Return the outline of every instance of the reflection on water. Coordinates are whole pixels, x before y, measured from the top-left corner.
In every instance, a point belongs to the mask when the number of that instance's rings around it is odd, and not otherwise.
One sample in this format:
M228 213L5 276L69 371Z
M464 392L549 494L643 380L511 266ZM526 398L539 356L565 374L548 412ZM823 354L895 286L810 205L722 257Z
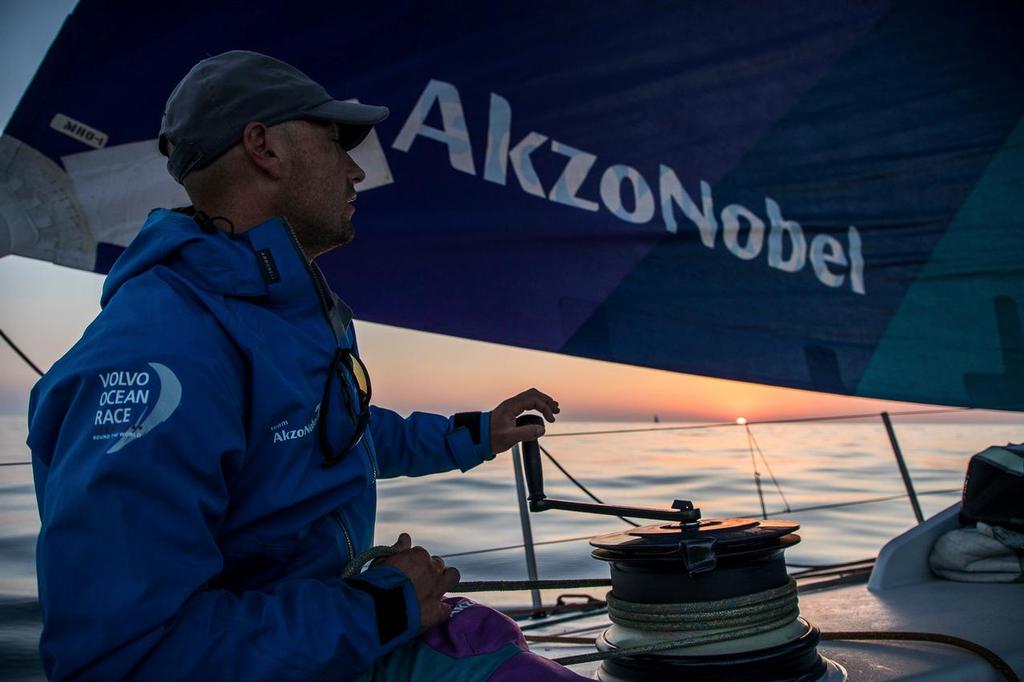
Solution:
M706 517L757 516L760 512L747 436L741 427L698 430L545 438L543 444L564 466L606 502L666 508L676 498L692 499ZM391 544L401 531L410 531L415 542L440 555L520 544L521 536L510 457L503 455L469 473L381 482L377 542ZM839 423L752 425L754 435L792 509L904 493L886 433L880 423ZM34 543L39 524L29 466L0 467L0 667L6 680L42 679L36 653L39 619L35 596ZM786 553L791 561L805 564L838 562L874 556L887 539L910 527L915 521L909 503L903 498L891 501L784 515L801 523L803 542ZM1021 429L1005 424L896 423L897 432L918 492L960 488L968 456L989 445L1021 441ZM590 558L586 540L537 546L540 578L605 577L607 566ZM531 516L535 542L605 533L622 525L615 518L551 511ZM466 580L526 578L521 548L451 558ZM0 463L28 460L23 419L0 416ZM545 490L550 497L585 499L552 465L545 468ZM564 422L551 427L549 434L634 427L638 424ZM767 510L774 513L785 507L762 461L758 458ZM957 501L957 492L921 496L921 505L927 517ZM526 604L525 594L492 595L486 601L497 604Z

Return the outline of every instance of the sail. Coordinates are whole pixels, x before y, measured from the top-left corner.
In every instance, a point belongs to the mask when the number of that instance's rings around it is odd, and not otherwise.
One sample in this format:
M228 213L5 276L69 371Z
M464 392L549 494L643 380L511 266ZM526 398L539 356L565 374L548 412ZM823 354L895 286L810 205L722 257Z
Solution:
M305 2L244 4L179 1L167 17L152 16L146 4L85 0L68 19L0 140L0 250L105 273L153 207L188 204L184 191L169 178L155 142L165 97L185 72L202 57L238 47L264 52L299 66L338 97L388 105L393 113L354 154L369 176L360 189L356 242L319 260L331 283L362 319L462 337L682 372L853 395L1002 409L1024 409L1024 219L1018 205L1024 191L1024 6L1016 1L616 3L386 3L382 6Z

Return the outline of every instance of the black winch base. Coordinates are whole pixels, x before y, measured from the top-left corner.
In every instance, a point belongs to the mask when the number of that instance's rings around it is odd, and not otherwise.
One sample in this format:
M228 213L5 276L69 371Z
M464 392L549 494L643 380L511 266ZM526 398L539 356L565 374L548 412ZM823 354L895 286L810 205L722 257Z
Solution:
M820 630L808 624L806 632L798 638L784 644L760 650L723 655L682 656L674 655L657 655L635 657L623 656L603 661L602 669L617 679L633 682L666 682L670 680L684 680L688 682L812 682L821 678L827 672L827 665L817 652L816 648L820 638Z

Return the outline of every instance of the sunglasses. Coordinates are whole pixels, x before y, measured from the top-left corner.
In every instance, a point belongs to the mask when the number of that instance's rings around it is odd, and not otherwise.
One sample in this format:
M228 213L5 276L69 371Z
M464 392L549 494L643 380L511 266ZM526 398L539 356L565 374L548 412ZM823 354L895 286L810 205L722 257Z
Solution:
M330 365L321 404L318 434L322 458L321 467L327 468L332 466L357 445L363 436L368 425L371 396L371 386L367 369L360 359L347 348L338 348ZM349 412L356 423L356 428L349 442L343 449L336 451L331 446L327 422L331 413L330 401L335 375L342 384L342 392ZM354 406L343 374L345 370L353 377L359 404Z

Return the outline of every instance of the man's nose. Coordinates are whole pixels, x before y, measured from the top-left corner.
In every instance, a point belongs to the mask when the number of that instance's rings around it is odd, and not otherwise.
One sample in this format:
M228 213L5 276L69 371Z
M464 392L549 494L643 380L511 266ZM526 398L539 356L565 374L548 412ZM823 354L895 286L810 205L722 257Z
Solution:
M352 184L357 184L365 180L366 175L363 169L352 159L348 175Z

